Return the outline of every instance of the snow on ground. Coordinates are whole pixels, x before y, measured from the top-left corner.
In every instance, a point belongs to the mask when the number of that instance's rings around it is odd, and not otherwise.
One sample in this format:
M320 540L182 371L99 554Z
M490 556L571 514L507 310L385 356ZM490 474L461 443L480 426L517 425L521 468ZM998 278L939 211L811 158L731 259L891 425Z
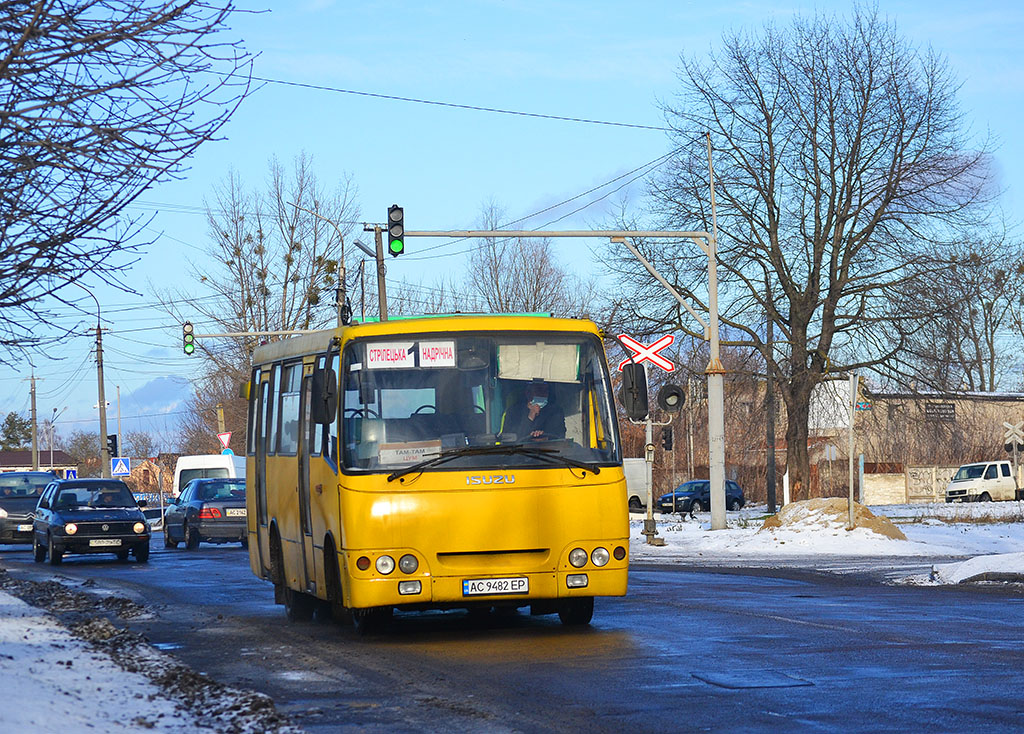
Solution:
M856 558L861 571L874 557L880 565L893 558L920 558L922 563L947 559L924 578L916 574L902 580L907 583L953 584L981 573L1024 575L1024 502L876 506L866 509L891 521L908 539L898 540L860 526L847 531L848 508L845 501L840 501L841 511L832 513L799 508L782 527L761 529L767 516L766 506L748 506L739 512L727 514L727 529L715 531L710 530L710 513L699 513L695 519L680 515L655 513L657 536L665 540L665 546L648 545L643 534L644 515L631 514L631 561L641 563L735 565L750 562L761 567L803 567L814 569L833 566L845 558ZM785 509L790 510L805 503L793 503Z
M103 654L72 634L43 612L0 590L0 678L6 703L0 716L5 731L51 732L91 728L107 732L176 732L196 727L195 719L165 698L162 691L140 674L128 673Z

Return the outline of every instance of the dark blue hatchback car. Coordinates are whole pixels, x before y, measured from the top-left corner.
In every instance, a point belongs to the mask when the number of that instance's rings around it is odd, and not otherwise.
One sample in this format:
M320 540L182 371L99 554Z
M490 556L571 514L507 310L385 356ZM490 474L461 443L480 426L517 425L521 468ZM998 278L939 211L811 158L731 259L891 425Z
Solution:
M689 513L705 511L710 509L710 480L691 480L677 487L674 492L663 495L658 499L657 506L662 513L669 512ZM734 481L728 479L725 484L726 508L731 511L739 510L746 503L742 488Z

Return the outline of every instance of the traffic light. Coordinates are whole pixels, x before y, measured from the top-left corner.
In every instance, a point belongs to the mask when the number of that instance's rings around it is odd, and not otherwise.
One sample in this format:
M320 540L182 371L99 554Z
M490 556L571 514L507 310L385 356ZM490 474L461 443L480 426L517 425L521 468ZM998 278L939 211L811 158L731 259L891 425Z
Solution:
M661 433L662 443L662 448L666 451L673 451L673 434L671 426L664 426Z
M392 205L388 210L388 251L391 255L396 257L404 253L404 212L402 208L397 205Z
M117 434L107 435L107 446L110 457L118 457L118 439Z
M194 328L190 321L186 321L183 325L183 350L186 355L192 355L195 349L194 338Z

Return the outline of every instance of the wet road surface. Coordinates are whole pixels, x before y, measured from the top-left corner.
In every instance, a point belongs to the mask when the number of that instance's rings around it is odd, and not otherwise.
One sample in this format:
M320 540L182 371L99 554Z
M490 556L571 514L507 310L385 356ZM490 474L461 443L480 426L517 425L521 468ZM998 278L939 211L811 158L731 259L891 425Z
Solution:
M256 689L273 697L281 710L310 732L533 732L562 731L615 732L745 731L762 732L951 732L1016 732L1024 729L1024 595L1011 591L884 586L859 578L825 578L791 572L788 577L647 567L631 569L628 597L598 600L591 628L562 628L556 616L532 617L525 613L472 618L462 612L399 614L386 633L365 639L331 623L289 624L272 600L272 587L250 575L246 552L237 546L202 546L196 551L164 550L159 535L149 564L117 563L112 556L68 557L59 569L32 563L30 551L0 548L0 563L18 577L40 580L58 575L125 595L153 609L154 617L127 623L158 646L224 683Z

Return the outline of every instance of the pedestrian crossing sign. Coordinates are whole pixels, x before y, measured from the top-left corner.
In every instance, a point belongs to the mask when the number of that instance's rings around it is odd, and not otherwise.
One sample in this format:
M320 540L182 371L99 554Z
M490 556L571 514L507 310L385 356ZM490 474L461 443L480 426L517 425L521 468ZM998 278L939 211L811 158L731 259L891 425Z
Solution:
M130 475L130 458L124 457L111 458L111 476L113 477Z

